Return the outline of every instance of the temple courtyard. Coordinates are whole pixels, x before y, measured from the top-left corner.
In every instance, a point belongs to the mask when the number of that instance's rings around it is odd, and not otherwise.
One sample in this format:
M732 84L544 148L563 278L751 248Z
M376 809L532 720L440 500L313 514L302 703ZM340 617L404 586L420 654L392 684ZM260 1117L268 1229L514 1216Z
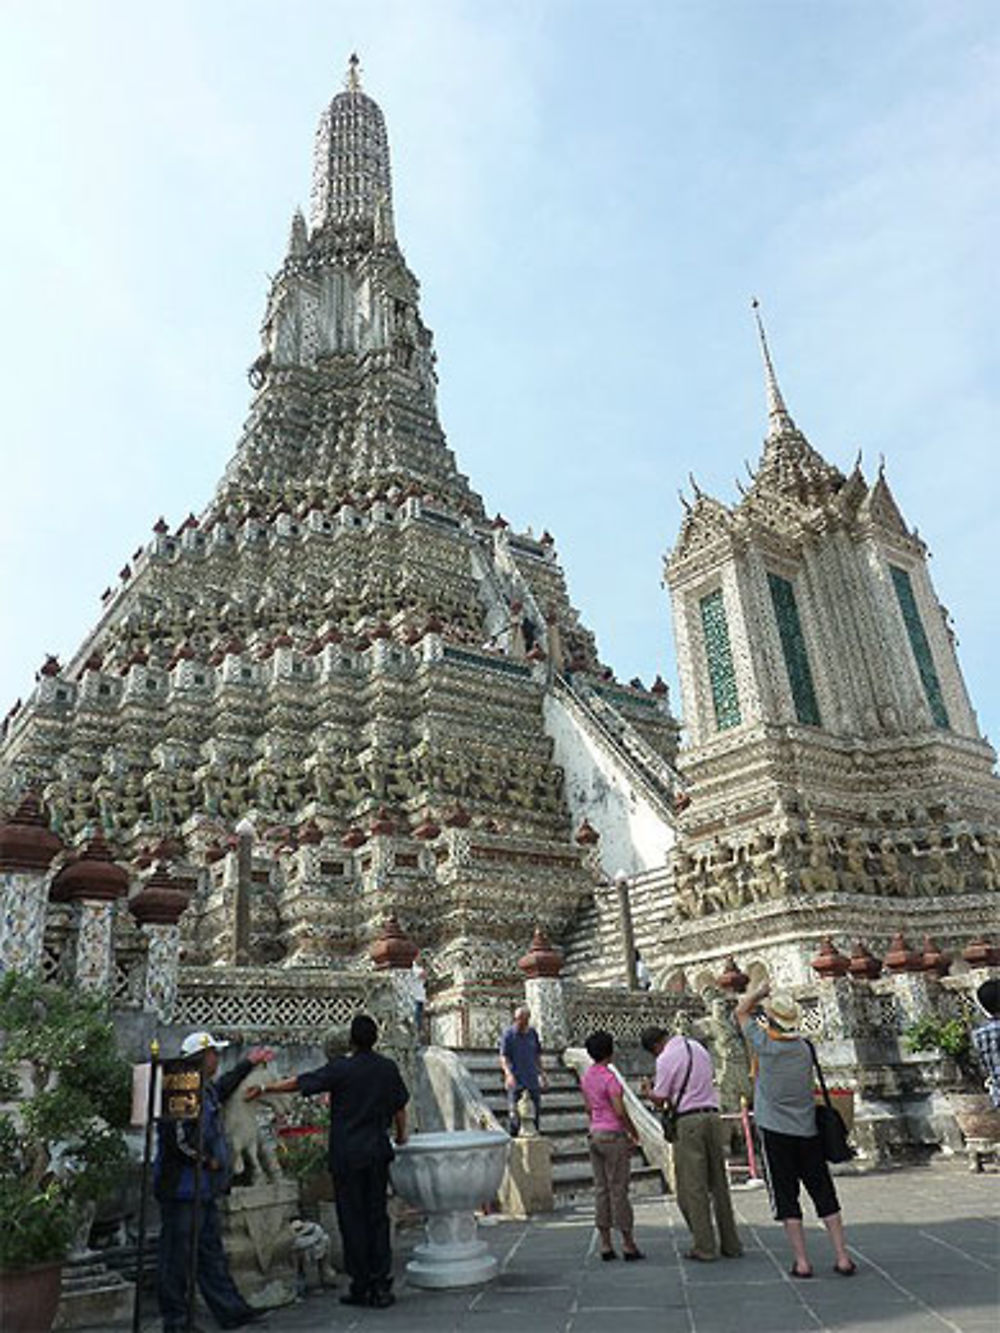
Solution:
M447 1293L417 1290L407 1285L401 1271L419 1232L403 1231L397 1244L397 1304L386 1312L340 1307L336 1292L326 1292L270 1314L260 1327L279 1333L390 1327L410 1333L468 1330L478 1333L601 1333L618 1326L633 1333L680 1329L687 1333L796 1333L826 1329L910 1333L993 1333L1000 1308L1000 1225L996 1170L973 1176L960 1160L928 1166L841 1177L838 1182L857 1273L851 1280L834 1276L824 1235L813 1224L808 1231L816 1275L812 1281L793 1281L788 1274L790 1258L780 1227L771 1220L765 1190L736 1190L734 1197L747 1251L742 1259L700 1265L681 1258L689 1240L675 1204L668 1199L644 1199L637 1202L637 1237L648 1259L642 1264L602 1263L597 1252L590 1208L584 1206L524 1222L497 1219L480 1230L501 1263L501 1276L491 1286ZM148 1318L143 1325L150 1333L159 1326ZM198 1328L215 1327L207 1317Z

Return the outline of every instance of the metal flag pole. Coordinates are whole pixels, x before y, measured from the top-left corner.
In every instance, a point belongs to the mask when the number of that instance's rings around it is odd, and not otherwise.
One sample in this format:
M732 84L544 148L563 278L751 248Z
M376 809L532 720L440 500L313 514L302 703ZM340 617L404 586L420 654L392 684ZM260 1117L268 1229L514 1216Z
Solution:
M141 1318L141 1307L144 1264L144 1256L149 1186L149 1171L156 1103L156 1089L159 1067L159 1042L154 1038L150 1043L150 1071L147 1097L140 1199L139 1205L135 1287L132 1322L132 1333L139 1333Z

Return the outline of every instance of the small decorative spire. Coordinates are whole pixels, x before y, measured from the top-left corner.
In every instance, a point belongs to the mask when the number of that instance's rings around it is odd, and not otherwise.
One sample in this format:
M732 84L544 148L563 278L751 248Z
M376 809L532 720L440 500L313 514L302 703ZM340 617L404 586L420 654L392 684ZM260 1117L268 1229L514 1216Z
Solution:
M296 208L292 218L288 246L288 255L296 257L304 255L308 249L308 235L305 220L301 209Z
M785 405L776 377L761 315L759 301L753 297L752 306L760 340L764 363L769 425L768 436L773 437L797 429Z
M345 90L352 93L358 93L362 91L360 77L360 61L356 52L353 51L349 59L347 73L345 79Z

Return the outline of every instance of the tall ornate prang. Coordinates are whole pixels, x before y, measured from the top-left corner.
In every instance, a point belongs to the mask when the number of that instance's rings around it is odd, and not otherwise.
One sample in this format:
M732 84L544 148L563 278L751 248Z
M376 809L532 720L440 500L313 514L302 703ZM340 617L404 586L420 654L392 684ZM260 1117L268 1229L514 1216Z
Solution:
M99 622L66 666L50 658L0 744L0 815L12 810L24 786L39 787L59 836L72 843L100 828L124 859L148 868L165 835L183 834L201 878L179 922L156 918L166 908L146 885L125 912L56 903L48 957L53 968L78 916L103 930L88 981L138 993L163 1014L173 1006L176 961L177 1013L190 1016L227 976L245 994L247 970L264 969L264 992L280 970L305 991L332 972L366 977L378 923L397 908L432 967L435 1003L457 1033L468 1020L470 987L493 1006L480 1020L491 1033L513 987L525 932L536 924L563 943L590 897L594 878L587 845L572 838L582 816L564 791L564 752L577 724L563 718L557 758L551 734L557 671L570 662L579 695L594 685L591 723L613 737L617 765L631 764L647 790L668 779L677 736L664 693L616 683L570 601L552 540L493 518L458 467L437 417L434 342L420 315L419 286L396 240L386 122L351 59L345 85L322 113L316 137L310 218L295 210L286 251L267 295L259 351L250 368L251 404L234 453L208 506L171 526L161 517L103 598ZM257 832L250 847L233 836L244 820ZM649 841L661 852L668 842L654 819ZM105 926L114 934L116 958L105 956Z
M925 545L900 515L881 466L873 483L866 481L858 461L847 476L820 456L796 425L781 392L759 308L753 303L764 368L768 423L760 461L738 503L730 506L697 491L664 569L671 596L688 748L681 754L691 802L683 812L673 867L679 924L667 928L662 943L668 962L719 960L736 944L750 962L746 941L753 937L787 982L806 980L811 947L842 916L844 933L884 944L898 923L899 900L906 900L913 931L964 939L971 917L985 921L997 883L999 796L991 747L980 734L965 688L948 622L928 576ZM767 938L799 929L809 934L797 948L772 949Z

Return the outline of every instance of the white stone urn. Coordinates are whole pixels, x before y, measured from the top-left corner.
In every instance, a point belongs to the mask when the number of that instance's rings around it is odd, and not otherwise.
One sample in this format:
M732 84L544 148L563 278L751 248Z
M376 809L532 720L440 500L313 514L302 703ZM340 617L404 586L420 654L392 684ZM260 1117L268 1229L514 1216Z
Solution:
M486 1282L497 1275L497 1261L478 1237L474 1209L495 1199L505 1169L510 1147L509 1135L501 1131L465 1130L416 1134L398 1148L390 1169L392 1182L397 1192L407 1201L427 1214L425 1242L417 1246L405 1272L414 1286L429 1288L457 1288Z

